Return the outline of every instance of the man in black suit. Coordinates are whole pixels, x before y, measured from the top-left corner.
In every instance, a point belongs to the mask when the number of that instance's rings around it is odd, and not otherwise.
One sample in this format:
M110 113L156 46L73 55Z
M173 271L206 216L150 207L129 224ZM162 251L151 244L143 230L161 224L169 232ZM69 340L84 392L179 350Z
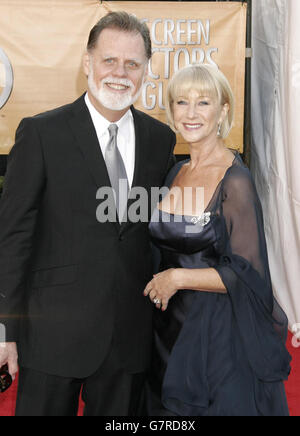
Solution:
M115 214L105 221L98 214L102 187L110 186L117 190L115 183L122 178L127 187L126 194L134 187L145 188L150 196L151 186L160 187L173 161L175 136L167 126L134 109L133 105L139 94L146 77L148 61L151 56L151 42L148 28L134 17L125 13L109 13L92 29L84 62L84 69L88 78L88 92L74 103L22 121L16 135L16 142L10 154L4 189L0 205L0 322L5 328L5 338L0 339L0 366L8 363L11 375L15 375L20 364L19 385L16 416L76 416L80 390L86 405L85 412L86 416L103 415L138 415L145 374L150 359L152 328L152 306L143 296L143 289L152 277L150 246L147 222L129 222L119 207L124 199L124 193L116 192ZM127 208L135 201L129 198Z

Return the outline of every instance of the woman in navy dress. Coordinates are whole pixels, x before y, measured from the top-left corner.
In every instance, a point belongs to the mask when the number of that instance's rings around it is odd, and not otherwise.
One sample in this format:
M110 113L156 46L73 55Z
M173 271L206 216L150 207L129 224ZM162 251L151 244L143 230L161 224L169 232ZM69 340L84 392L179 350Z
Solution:
M226 148L224 141L233 124L234 100L229 83L221 72L209 65L193 65L185 68L176 73L169 85L167 110L171 126L189 143L190 160L178 163L169 174L165 185L169 188L153 214L150 226L151 239L159 249L161 257L159 272L145 288L144 295L150 298L157 308L155 315L155 345L148 392L148 414L154 416L289 416L283 381L287 379L290 371L290 356L285 347L287 335L287 318L273 296L269 270L261 207L251 175L237 152Z

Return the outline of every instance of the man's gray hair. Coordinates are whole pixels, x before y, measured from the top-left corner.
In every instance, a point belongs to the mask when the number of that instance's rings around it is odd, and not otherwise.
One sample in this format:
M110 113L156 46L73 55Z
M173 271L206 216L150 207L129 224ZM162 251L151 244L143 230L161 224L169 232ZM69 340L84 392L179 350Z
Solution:
M152 46L150 34L149 30L146 24L139 20L135 15L129 14L124 11L118 11L116 12L110 12L99 21L93 28L90 33L87 47L88 51L93 50L96 46L100 35L103 30L107 28L118 29L127 32L132 32L141 35L144 41L146 56L149 60L152 55Z

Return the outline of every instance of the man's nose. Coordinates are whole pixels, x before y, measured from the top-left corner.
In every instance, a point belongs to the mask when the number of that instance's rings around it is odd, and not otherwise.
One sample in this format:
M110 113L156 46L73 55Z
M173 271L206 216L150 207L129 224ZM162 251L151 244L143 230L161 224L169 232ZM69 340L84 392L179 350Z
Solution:
M127 72L125 64L122 62L118 62L113 72L116 76L121 77L127 76Z

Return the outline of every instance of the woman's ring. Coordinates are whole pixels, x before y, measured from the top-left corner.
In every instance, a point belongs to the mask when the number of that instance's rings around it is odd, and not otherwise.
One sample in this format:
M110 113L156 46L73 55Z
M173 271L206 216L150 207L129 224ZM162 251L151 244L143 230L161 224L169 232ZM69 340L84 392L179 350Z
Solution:
M154 304L161 304L161 301L159 299L155 298L153 301Z

